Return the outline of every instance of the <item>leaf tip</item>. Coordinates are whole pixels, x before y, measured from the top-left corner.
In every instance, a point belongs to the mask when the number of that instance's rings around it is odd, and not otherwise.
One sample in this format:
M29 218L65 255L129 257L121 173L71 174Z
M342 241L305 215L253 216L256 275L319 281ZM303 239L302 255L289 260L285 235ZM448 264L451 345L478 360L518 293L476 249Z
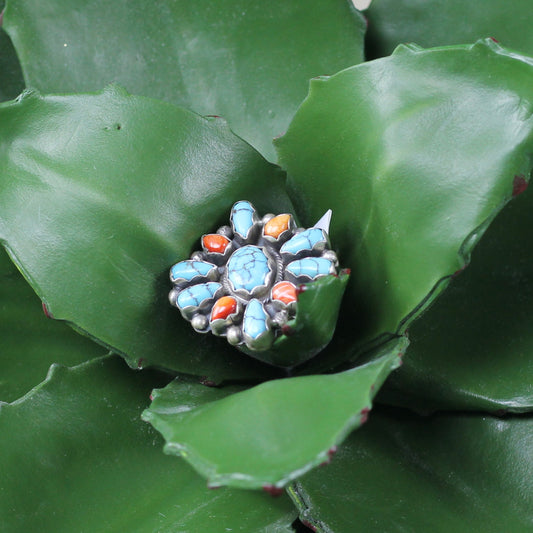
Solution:
M391 55L394 56L411 54L421 52L425 49L415 43L401 43L394 49Z
M308 97L314 92L315 92L325 85L325 84L331 77L332 76L322 75L321 76L317 76L310 79L309 84L309 93Z
M104 87L100 92L100 94L107 95L114 97L128 97L132 95L122 86L117 83L113 82Z
M270 484L267 484L263 485L262 489L273 497L277 497L281 496L284 492L284 489L275 485Z
M18 104L22 103L26 101L33 100L42 99L42 97L40 93L37 89L31 88L27 88L15 99L15 103L19 103Z
M209 122L213 122L229 128L229 126L226 119L223 117L219 115L206 115L205 114L204 119Z
M460 275L469 265L469 264L467 261L465 264L458 269L452 274L451 278L454 279Z
M200 378L199 383L204 386L214 388L218 387L218 383L215 381L210 379L206 376L204 376Z
M515 175L513 181L513 185L512 194L513 198L523 193L528 187L528 183L524 175Z
M46 317L47 318L52 319L54 318L52 314L48 308L46 303L43 300L42 305L42 307L44 314Z

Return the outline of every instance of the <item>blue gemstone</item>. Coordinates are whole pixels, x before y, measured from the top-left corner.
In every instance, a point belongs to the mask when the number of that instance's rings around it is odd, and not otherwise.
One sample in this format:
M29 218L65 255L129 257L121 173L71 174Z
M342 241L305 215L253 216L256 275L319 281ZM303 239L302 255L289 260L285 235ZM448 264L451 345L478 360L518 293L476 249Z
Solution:
M172 266L170 272L170 278L172 282L176 282L178 280L190 281L197 277L207 277L210 272L214 269L216 269L216 266L210 263L190 260L182 261Z
M176 301L178 308L183 309L190 307L199 307L205 301L213 298L218 289L221 288L221 283L210 282L208 283L195 285L180 292Z
M233 229L233 231L242 237L247 238L250 230L254 224L254 218L255 210L249 202L245 201L240 201L235 203L232 209L230 218Z
M252 299L248 304L245 311L243 321L243 332L254 340L264 333L268 330L267 321L268 316L263 307L260 301L256 299Z
M304 276L314 280L317 277L334 273L333 263L327 259L319 257L311 257L291 262L285 269L297 277Z
M254 287L267 284L267 276L271 270L268 264L268 259L261 248L254 246L244 246L233 253L227 265L228 278L233 286L234 290L242 289L251 292Z
M308 250L312 250L315 245L322 242L327 244L327 237L325 231L319 228L310 228L295 235L282 246L280 250L281 253L287 253L295 255L301 251Z

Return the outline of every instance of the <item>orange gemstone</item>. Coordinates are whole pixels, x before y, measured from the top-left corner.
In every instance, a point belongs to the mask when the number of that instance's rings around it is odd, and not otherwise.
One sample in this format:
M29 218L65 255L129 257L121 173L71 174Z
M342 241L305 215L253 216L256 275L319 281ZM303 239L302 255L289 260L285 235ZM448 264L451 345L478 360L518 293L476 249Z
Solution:
M214 305L212 309L211 317L211 321L219 319L225 319L236 311L237 307L237 302L233 297L229 296L224 296L217 300Z
M276 283L272 289L272 299L281 301L286 304L289 304L297 300L297 290L295 286L291 283L286 281Z
M270 236L276 239L285 231L289 228L290 221L292 216L288 214L282 214L272 218L265 224L263 232L265 236Z
M211 252L219 253L223 254L225 250L230 243L230 240L226 237L222 235L216 234L210 234L202 236L202 245L205 250Z

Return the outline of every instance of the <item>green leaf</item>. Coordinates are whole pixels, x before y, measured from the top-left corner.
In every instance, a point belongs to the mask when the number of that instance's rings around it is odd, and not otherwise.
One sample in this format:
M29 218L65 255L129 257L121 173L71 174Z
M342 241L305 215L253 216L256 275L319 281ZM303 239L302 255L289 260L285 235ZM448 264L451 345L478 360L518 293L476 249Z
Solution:
M406 347L406 339L400 338L381 349L373 362L338 374L307 376L270 381L246 390L240 387L209 388L178 378L163 389L154 391L152 405L143 413L143 417L162 433L166 441L165 452L182 456L207 478L210 486L228 485L245 488L279 488L321 463L328 460L335 448L351 431L365 421L374 395L391 371L400 364L399 355Z
M223 120L203 118L167 103L128 95L114 87L93 95L39 97L35 92L0 108L0 234L25 275L55 318L68 320L115 351L125 356L131 366L154 366L207 377L215 381L226 378L267 377L271 369L232 349L224 340L198 335L168 302L168 268L198 248L198 238L221 225L235 200L248 199L262 212L293 210L284 190L284 175L245 143L232 134Z
M310 94L297 113L286 135L276 141L281 160L289 174L289 185L304 223L314 219L327 208L333 208L331 239L339 245L340 263L353 270L336 335L337 344L332 344L329 352L331 361L344 356L345 347L356 350L389 334L403 332L411 322L446 286L450 276L468 261L470 252L488 224L512 194L514 176L529 176L533 146L533 121L530 95L533 84L533 61L508 52L489 40L470 46L423 50L416 47L399 47L393 56L356 66L329 78L312 81Z
M46 318L41 302L10 260L4 250L0 249L0 401L10 402L20 397L44 379L51 364L56 363L72 366L93 358L102 356L104 352L101 347L75 332L65 324Z
M302 519L321 532L354 533L374 531L401 532L412 531L488 533L530 531L533 525L533 452L532 441L533 421L532 417L499 419L477 415L448 414L427 419L396 412L385 414L373 411L366 426L352 435L327 467L310 473L288 490L302 511Z
M153 429L138 418L152 387L165 383L164 378L150 371L136 372L129 370L119 358L107 357L70 369L54 366L47 380L23 399L0 407L0 494L0 523L2 531L45 531L50 532L95 531L144 533L150 531L160 532L234 530L250 531L263 528L273 531L289 531L296 514L287 496L275 499L267 495L227 489L208 491L204 481L185 463L166 456L160 452L160 438Z
M363 40L365 25L361 16L349 2L334 0L315 0L311 2L288 2L284 0L256 3L245 0L223 0L215 4L210 0L162 0L148 5L140 0L98 0L88 3L83 0L19 0L9 2L5 16L5 26L12 38L20 58L27 84L44 92L82 92L98 90L112 82L122 84L129 92L163 99L183 106L204 115L215 114L226 118L234 131L271 159L275 156L271 138L285 131L291 118L307 91L308 80L315 76L333 73L363 60Z
M411 347L402 369L395 373L385 387L387 393L379 399L425 411L436 409L455 409L527 411L533 409L533 335L529 320L533 313L533 255L530 250L533 222L533 191L527 191L508 205L492 224L472 256L472 263L451 283L450 287L433 307L410 328Z
M367 55L372 58L388 55L401 43L414 42L425 47L470 43L482 38L491 37L497 39L504 46L515 49L527 55L533 55L533 34L530 23L533 12L531 0L468 0L426 0L422 2L413 0L373 0L365 14L368 18Z

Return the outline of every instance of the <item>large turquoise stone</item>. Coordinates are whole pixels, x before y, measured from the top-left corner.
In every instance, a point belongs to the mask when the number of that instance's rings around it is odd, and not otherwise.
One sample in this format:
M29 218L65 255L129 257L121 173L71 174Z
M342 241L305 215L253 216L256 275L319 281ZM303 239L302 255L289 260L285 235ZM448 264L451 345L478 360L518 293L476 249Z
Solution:
M327 236L323 229L317 228L310 228L295 235L282 246L280 250L281 253L286 253L295 255L300 252L306 250L311 251L315 245L322 242L327 244Z
M230 218L233 230L237 234L244 238L247 238L250 230L254 224L254 216L255 210L251 204L246 201L240 201L235 203L232 209Z
M227 268L228 278L233 286L234 290L244 289L250 293L256 286L267 285L267 276L271 270L268 264L268 260L262 249L258 247L249 245L241 248L234 252L227 264Z
M186 260L187 261L182 261L172 266L170 272L170 278L173 283L179 280L190 281L197 277L207 277L210 272L217 268L216 266L210 263L200 261Z
M248 304L245 311L243 321L243 332L254 340L264 333L268 330L267 321L268 316L263 307L260 301L256 299L252 299Z
M333 263L327 259L319 257L310 257L294 261L287 265L286 270L290 272L297 277L303 276L312 279L322 276L334 273Z
M209 282L208 283L195 285L180 292L176 301L178 308L183 309L190 307L200 307L203 302L213 298L217 290L221 288L221 283Z

